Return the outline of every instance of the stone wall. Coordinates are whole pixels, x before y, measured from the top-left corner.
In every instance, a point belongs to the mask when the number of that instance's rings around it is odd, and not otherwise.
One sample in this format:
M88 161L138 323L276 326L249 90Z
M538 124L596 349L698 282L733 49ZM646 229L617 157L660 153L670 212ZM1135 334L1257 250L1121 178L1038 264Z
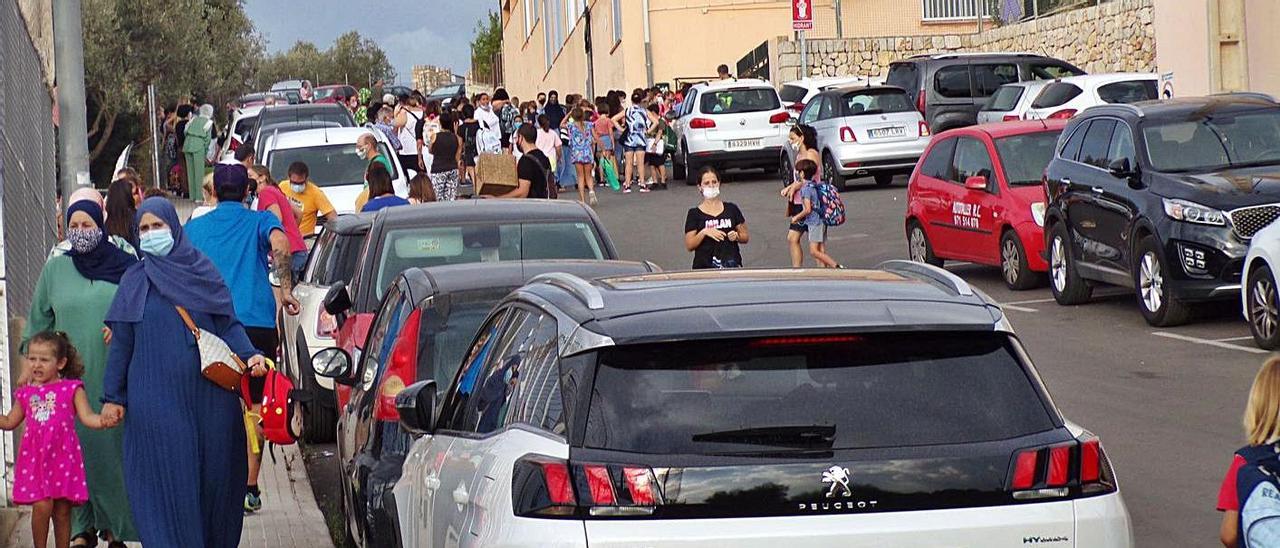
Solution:
M824 39L807 41L810 76L850 75L884 76L891 62L915 55L944 53L993 51L1038 53L1068 61L1089 72L1155 72L1155 32L1153 22L1153 0L1115 0L1097 6L1075 10L1021 23L994 28L981 33L875 38ZM773 56L772 81L779 83L799 78L801 73L799 43L786 38L770 41L776 52Z

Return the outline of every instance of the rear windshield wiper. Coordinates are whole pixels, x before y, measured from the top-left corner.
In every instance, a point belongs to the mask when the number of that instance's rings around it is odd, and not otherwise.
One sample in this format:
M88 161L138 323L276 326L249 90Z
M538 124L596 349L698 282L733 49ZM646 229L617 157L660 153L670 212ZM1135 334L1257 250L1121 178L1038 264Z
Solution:
M712 432L694 435L691 441L698 442L731 443L805 448L822 447L830 448L834 445L836 429L835 425L797 425L753 428Z

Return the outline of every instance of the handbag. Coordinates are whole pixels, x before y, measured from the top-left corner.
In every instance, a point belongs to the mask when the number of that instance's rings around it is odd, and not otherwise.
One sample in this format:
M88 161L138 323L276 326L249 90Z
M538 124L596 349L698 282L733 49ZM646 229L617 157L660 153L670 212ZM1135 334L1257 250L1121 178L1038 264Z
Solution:
M215 384L235 393L240 387L242 378L247 368L246 364L236 355L232 352L226 342L209 331L199 328L194 322L185 308L178 306L176 308L184 323L195 338L200 356L200 366L202 375Z

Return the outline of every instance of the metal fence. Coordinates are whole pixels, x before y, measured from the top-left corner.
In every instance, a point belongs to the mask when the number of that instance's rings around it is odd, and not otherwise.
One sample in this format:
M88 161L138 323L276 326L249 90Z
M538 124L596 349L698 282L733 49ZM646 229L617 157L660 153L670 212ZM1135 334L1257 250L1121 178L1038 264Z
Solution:
M765 41L737 62L736 69L736 74L741 78L756 78L764 80L770 80L769 46L769 42Z

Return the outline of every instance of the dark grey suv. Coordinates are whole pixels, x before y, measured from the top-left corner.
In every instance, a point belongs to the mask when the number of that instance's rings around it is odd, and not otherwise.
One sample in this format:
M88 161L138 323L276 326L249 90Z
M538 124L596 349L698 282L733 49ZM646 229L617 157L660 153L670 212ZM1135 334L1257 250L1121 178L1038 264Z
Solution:
M916 56L890 64L886 84L905 89L934 134L950 129L976 124L978 110L1001 85L1022 81L1054 79L1085 74L1084 71L1064 61L1030 53L954 53Z

